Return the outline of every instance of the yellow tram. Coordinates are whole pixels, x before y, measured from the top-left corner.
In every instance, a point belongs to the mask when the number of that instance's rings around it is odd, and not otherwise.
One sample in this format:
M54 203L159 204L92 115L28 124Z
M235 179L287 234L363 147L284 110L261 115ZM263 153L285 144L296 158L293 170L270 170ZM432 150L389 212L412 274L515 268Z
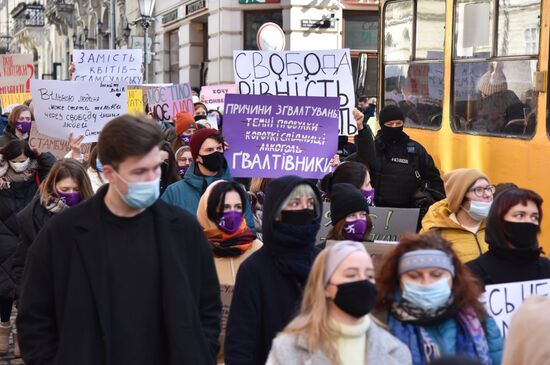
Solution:
M493 183L511 182L536 191L543 196L548 215L550 198L550 104L548 80L550 34L550 0L382 0L380 14L379 105L398 104L406 116L407 134L424 145L431 154L442 172L461 167L475 167L486 173ZM543 220L541 244L550 254L550 218Z

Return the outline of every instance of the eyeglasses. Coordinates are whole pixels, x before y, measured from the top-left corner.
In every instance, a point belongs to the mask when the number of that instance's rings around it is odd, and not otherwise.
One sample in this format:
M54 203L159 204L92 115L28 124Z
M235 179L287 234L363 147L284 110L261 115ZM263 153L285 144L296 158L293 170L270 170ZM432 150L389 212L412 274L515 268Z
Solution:
M191 158L180 158L179 157L178 162L191 163L193 162L193 159Z
M485 187L478 187L470 189L469 192L473 192L477 197L483 197L484 193L489 194L487 195L492 195L495 193L496 189L494 185L489 185Z

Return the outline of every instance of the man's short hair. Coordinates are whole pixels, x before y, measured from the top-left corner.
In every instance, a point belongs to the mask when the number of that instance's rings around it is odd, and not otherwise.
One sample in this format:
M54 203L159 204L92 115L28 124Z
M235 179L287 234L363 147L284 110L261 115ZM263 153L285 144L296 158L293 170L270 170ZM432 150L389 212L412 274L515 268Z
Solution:
M368 99L367 96L363 95L361 95L360 97L359 95L358 101L359 103L363 102L366 103Z
M100 134L97 146L98 154L99 159L103 165L110 165L117 169L120 163L130 157L143 156L149 153L154 147L159 145L163 140L162 132L157 126L149 122L143 117L132 116L127 114L116 118L105 125Z

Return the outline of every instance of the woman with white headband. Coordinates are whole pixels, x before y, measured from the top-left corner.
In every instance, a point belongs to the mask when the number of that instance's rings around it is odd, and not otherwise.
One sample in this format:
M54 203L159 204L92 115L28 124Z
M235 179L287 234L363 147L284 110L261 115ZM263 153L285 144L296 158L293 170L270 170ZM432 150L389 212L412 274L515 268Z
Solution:
M411 353L414 365L422 365L429 363L442 356L460 355L480 361L483 365L497 365L501 363L503 347L503 341L494 319L487 314L479 298L482 293L482 286L465 267L451 247L449 242L436 233L429 234L404 236L398 245L387 257L377 278L378 294L377 310L387 313L387 320L391 333L408 346Z
M374 306L377 292L374 282L374 268L370 257L362 243L350 241L341 241L319 253L314 263L305 288L301 309L297 317L275 338L266 365L292 365L296 364L337 365L365 364L404 365L411 364L411 356L405 345L375 323L368 314Z

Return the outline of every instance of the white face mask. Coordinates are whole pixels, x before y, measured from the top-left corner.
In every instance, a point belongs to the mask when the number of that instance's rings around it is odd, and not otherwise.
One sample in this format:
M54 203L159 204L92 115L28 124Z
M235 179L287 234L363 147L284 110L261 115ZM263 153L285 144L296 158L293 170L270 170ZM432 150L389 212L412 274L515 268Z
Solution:
M20 173L26 170L27 170L28 167L30 163L30 158L28 158L24 161L20 162L15 162L9 161L9 164L10 166L15 172Z
M491 202L471 201L470 204L470 208L468 212L470 216L474 219L478 221L480 221L488 217L489 212L492 204L492 200Z

